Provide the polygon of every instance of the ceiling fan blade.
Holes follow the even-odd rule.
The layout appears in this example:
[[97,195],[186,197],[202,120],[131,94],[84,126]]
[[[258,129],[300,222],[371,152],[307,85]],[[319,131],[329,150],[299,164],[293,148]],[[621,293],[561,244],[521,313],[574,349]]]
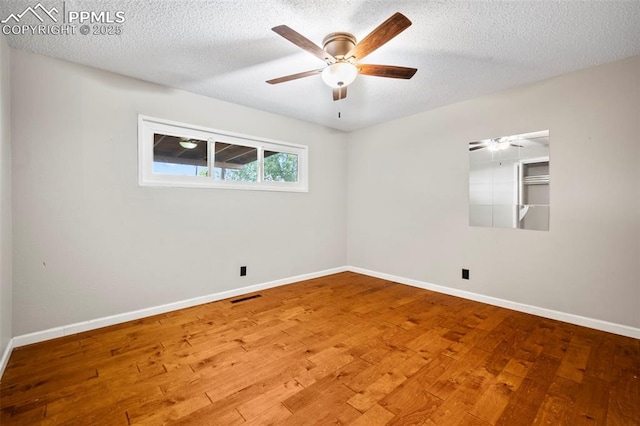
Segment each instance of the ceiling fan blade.
[[333,100],[336,101],[343,99],[345,99],[347,94],[347,86],[343,86],[343,87],[333,89]]
[[319,58],[328,64],[332,64],[336,62],[336,59],[317,45],[305,37],[289,27],[285,25],[280,25],[272,28],[273,31],[297,46]]
[[270,84],[276,84],[286,82],[293,80],[311,76],[319,74],[324,70],[322,69],[318,69],[316,70],[308,71],[290,75],[265,81]]
[[483,141],[476,141],[472,142],[469,142],[469,145],[487,145],[487,142]]
[[474,146],[476,147],[471,147],[470,146],[469,151],[473,151],[486,148],[486,146]]
[[522,148],[524,146],[520,145],[519,145],[511,143],[510,146]]
[[346,60],[354,57],[359,61],[399,34],[411,25],[411,21],[401,13],[397,12],[372,31],[344,56]]
[[384,65],[360,64],[356,66],[358,66],[360,74],[372,76],[384,77],[391,78],[410,79],[417,71],[417,69],[405,67]]

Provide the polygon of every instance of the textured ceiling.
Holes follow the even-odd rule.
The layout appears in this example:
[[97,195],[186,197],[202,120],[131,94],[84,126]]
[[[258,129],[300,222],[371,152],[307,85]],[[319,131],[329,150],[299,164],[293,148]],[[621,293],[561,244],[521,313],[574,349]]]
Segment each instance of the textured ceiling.
[[[12,47],[59,58],[239,104],[347,131],[353,130],[508,88],[631,56],[640,54],[640,1],[374,1],[352,0],[138,1],[116,0],[106,1],[40,0],[44,7],[67,11],[124,11],[125,17],[121,35],[11,35],[6,37]],[[403,13],[413,22],[412,26],[362,61],[366,63],[400,65],[419,69],[411,81],[361,76],[349,87],[347,100],[333,102],[330,89],[316,76],[270,86],[264,80],[323,67],[323,62],[272,32],[271,27],[286,24],[319,45],[326,34],[337,31],[351,32],[359,40],[396,11]],[[1,19],[38,4],[38,0],[27,1],[3,0],[0,9]],[[33,16],[24,15],[21,23],[38,23]]]

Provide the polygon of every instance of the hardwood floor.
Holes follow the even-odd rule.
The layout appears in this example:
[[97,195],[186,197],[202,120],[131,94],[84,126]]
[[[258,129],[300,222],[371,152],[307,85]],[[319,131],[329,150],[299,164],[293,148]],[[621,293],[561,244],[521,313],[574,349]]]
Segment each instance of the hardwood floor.
[[285,425],[328,424],[378,425],[387,424],[464,425],[640,425],[640,341],[351,273],[344,273],[259,292],[261,297],[236,303],[226,300],[15,349],[0,385],[1,425],[69,424],[78,425],[176,424],[189,425],[281,424]]

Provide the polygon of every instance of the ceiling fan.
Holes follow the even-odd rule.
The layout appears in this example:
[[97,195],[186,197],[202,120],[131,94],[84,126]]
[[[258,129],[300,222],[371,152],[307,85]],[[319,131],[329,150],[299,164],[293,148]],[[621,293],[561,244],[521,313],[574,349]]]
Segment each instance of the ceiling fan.
[[502,138],[497,138],[478,141],[472,142],[469,143],[469,151],[473,151],[481,149],[487,148],[491,151],[496,151],[505,150],[511,146],[520,148],[523,146],[512,143],[511,138],[507,137],[500,137]]
[[285,25],[275,26],[272,30],[292,43],[326,62],[326,67],[285,76],[266,81],[270,84],[277,84],[297,79],[321,74],[323,81],[333,89],[333,100],[336,101],[346,98],[348,85],[354,81],[358,74],[381,77],[405,79],[410,79],[418,69],[388,65],[360,64],[359,61],[395,37],[411,25],[411,21],[401,13],[397,12],[381,24],[358,43],[352,34],[344,32],[336,32],[328,34],[323,40],[323,49],[294,30]]

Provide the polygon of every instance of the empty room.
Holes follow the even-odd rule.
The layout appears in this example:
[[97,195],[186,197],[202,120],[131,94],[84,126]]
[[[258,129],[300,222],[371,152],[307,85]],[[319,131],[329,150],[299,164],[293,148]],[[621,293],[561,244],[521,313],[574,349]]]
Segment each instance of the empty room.
[[640,1],[523,1],[151,0],[2,0],[0,10],[0,425],[329,425],[640,425]]

